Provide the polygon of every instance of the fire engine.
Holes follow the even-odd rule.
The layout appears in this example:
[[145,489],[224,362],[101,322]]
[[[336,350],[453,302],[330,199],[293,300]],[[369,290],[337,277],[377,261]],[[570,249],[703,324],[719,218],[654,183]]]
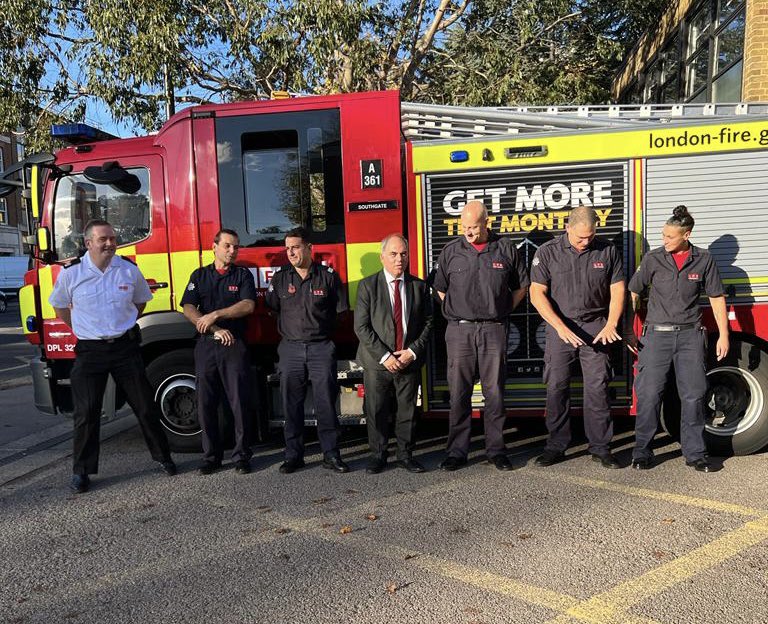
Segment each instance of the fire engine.
[[[453,107],[401,103],[398,92],[373,92],[196,106],[175,114],[155,135],[119,140],[82,125],[55,128],[53,135],[72,144],[53,155],[39,153],[8,169],[0,179],[0,195],[22,189],[35,234],[30,238],[34,263],[20,292],[22,327],[27,340],[40,347],[40,357],[31,363],[35,404],[40,411],[68,413],[72,408],[69,380],[75,340],[70,328],[57,319],[47,300],[64,263],[83,253],[82,228],[92,218],[108,219],[115,227],[120,253],[135,261],[155,294],[139,321],[144,357],[164,426],[176,451],[199,445],[193,361],[194,327],[181,316],[179,302],[192,269],[212,261],[212,239],[221,226],[238,230],[242,247],[238,262],[252,271],[262,296],[276,268],[286,263],[282,236],[294,226],[306,226],[314,239],[314,260],[334,268],[342,276],[352,308],[360,279],[379,270],[379,241],[390,232],[403,232],[410,241],[410,271],[427,279],[444,244],[461,233],[459,215],[464,202],[477,197],[488,205],[490,228],[513,239],[529,263],[537,247],[563,231],[568,210],[581,203],[596,208],[600,233],[623,250],[626,273],[631,276],[646,251],[661,244],[661,227],[675,205],[685,203],[696,219],[693,241],[713,253],[727,288],[728,316],[732,332],[731,352],[724,362],[709,358],[706,433],[712,454],[751,453],[768,444],[768,277],[763,240],[768,227],[768,107],[761,105],[606,106],[526,109]],[[505,399],[509,416],[543,414],[543,321],[525,301],[510,319]],[[261,297],[248,326],[254,383],[262,390],[251,407],[262,434],[282,421],[280,403],[274,399],[277,332]],[[338,410],[342,423],[361,422],[364,391],[350,319],[342,316],[336,336],[341,390]],[[428,418],[448,413],[444,322],[438,315],[428,361],[423,370],[421,404]],[[612,355],[611,399],[615,415],[633,415],[633,355],[620,345]],[[663,426],[674,436],[679,426],[679,408],[671,391],[664,405]],[[124,402],[111,384],[103,407],[108,417]],[[476,416],[483,408],[480,386],[472,396]],[[577,412],[581,384],[574,383],[574,401]],[[710,313],[704,319],[711,332],[717,331]],[[313,423],[312,406],[307,402],[307,423]]]

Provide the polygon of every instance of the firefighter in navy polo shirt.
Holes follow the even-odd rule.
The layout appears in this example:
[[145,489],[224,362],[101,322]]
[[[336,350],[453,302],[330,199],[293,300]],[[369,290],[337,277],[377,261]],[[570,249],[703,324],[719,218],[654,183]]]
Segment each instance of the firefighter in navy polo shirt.
[[607,468],[618,468],[619,464],[610,452],[609,444],[613,434],[608,391],[608,385],[611,375],[609,344],[621,340],[618,327],[624,308],[625,288],[621,256],[613,244],[596,237],[597,215],[591,207],[579,206],[570,211],[565,234],[545,243],[536,251],[531,270],[530,301],[546,322],[545,365],[543,379],[547,387],[546,420],[549,435],[543,454],[534,462],[540,466],[550,466],[562,459],[571,440],[570,417],[570,386],[572,365],[579,359],[584,382],[583,408],[584,426],[592,458]]
[[498,470],[511,470],[515,468],[507,457],[503,434],[505,416],[503,393],[506,375],[508,317],[525,296],[528,284],[528,276],[512,239],[498,236],[487,229],[487,209],[482,202],[474,200],[466,203],[460,216],[463,235],[447,244],[440,255],[433,285],[443,303],[443,313],[448,322],[445,337],[448,361],[448,381],[450,396],[449,431],[447,450],[448,456],[441,464],[442,470],[453,471],[466,464],[470,443],[471,399],[476,376],[480,378],[485,404],[483,409],[486,457]]
[[195,325],[198,335],[194,351],[198,417],[202,431],[203,460],[199,470],[202,475],[210,475],[221,467],[223,452],[218,413],[221,399],[226,396],[234,418],[235,430],[235,445],[232,454],[236,472],[247,475],[251,470],[251,458],[250,437],[251,421],[248,411],[250,400],[250,360],[245,338],[247,318],[255,309],[256,291],[253,275],[248,269],[234,264],[239,250],[239,236],[234,230],[222,229],[215,235],[213,244],[214,262],[193,272],[181,301],[185,317]]
[[350,471],[341,458],[338,446],[339,425],[336,410],[336,401],[338,394],[336,352],[331,336],[335,327],[337,315],[349,309],[340,279],[335,270],[312,261],[312,245],[305,229],[300,227],[287,232],[285,239],[285,248],[290,264],[282,267],[273,276],[266,297],[267,306],[278,316],[278,329],[282,337],[278,350],[281,395],[285,417],[284,433],[286,445],[284,462],[279,469],[281,473],[291,473],[304,466],[304,404],[308,380],[311,384],[319,441],[324,458],[323,467],[342,473]]
[[85,493],[90,487],[90,475],[98,472],[101,412],[108,375],[111,375],[138,419],[142,433],[152,456],[168,475],[176,475],[177,468],[171,458],[167,439],[162,428],[140,350],[140,333],[135,322],[152,296],[149,286],[137,266],[130,261],[115,254],[117,246],[115,231],[107,221],[93,219],[86,226],[83,234],[87,253],[80,259],[65,265],[57,280],[49,301],[59,318],[71,327],[78,341],[75,347],[75,360],[71,373],[71,387],[74,406],[73,471],[71,487],[76,493]]
[[657,429],[662,399],[670,368],[673,364],[681,406],[681,446],[687,465],[701,472],[712,472],[713,468],[707,457],[703,434],[705,421],[704,402],[707,388],[706,369],[707,345],[706,331],[701,324],[700,296],[708,296],[719,333],[716,348],[717,361],[724,359],[729,352],[729,333],[724,290],[715,261],[710,253],[688,242],[695,221],[683,204],[676,207],[663,228],[663,246],[647,253],[629,284],[633,308],[639,310],[641,294],[651,285],[648,306],[639,346],[639,358],[635,389],[637,400],[636,440],[631,467],[637,469],[649,469],[653,464],[652,440]]

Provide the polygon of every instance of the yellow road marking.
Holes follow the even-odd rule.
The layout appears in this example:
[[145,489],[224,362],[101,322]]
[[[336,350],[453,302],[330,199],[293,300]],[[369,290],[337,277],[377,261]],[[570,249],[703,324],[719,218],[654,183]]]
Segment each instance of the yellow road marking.
[[768,511],[714,500],[695,497],[685,495],[626,485],[613,482],[566,475],[552,473],[539,475],[559,482],[566,481],[583,486],[626,494],[639,497],[649,498],[696,508],[748,517],[760,518],[768,516]]
[[[628,580],[605,592],[597,595],[568,610],[566,615],[581,621],[599,624],[626,621],[626,610],[706,570],[710,569],[745,550],[768,539],[768,518],[761,518],[750,522],[676,559],[651,570],[639,577]],[[551,624],[564,624],[565,620],[561,617],[551,620]]]

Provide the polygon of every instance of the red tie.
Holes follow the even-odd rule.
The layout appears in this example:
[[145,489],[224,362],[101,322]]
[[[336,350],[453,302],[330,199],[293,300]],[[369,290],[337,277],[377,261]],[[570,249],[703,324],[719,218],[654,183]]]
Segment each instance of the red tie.
[[400,279],[396,279],[393,281],[394,287],[394,302],[393,311],[395,330],[395,350],[400,352],[403,348],[403,330],[402,307],[402,303],[400,289],[399,287]]

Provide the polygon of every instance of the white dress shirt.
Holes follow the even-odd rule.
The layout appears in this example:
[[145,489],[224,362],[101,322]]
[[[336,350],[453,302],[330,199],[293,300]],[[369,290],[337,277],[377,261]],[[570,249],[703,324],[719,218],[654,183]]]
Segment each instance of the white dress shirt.
[[[406,294],[404,282],[404,274],[397,278],[396,278],[391,275],[384,269],[383,271],[388,288],[389,297],[393,312],[394,312],[394,298],[395,280],[398,279],[399,283],[400,296],[402,305],[402,315],[403,339],[404,341],[407,334],[407,317],[408,319],[407,309]],[[388,352],[384,355],[380,361],[382,365],[392,354]],[[407,349],[415,359],[416,355],[410,348]]]
[[48,302],[55,308],[71,308],[72,329],[77,339],[94,340],[112,339],[121,336],[135,325],[138,314],[136,304],[144,304],[152,299],[151,290],[137,266],[117,255],[113,257],[110,263],[103,272],[93,264],[87,252],[77,264],[61,269]]

